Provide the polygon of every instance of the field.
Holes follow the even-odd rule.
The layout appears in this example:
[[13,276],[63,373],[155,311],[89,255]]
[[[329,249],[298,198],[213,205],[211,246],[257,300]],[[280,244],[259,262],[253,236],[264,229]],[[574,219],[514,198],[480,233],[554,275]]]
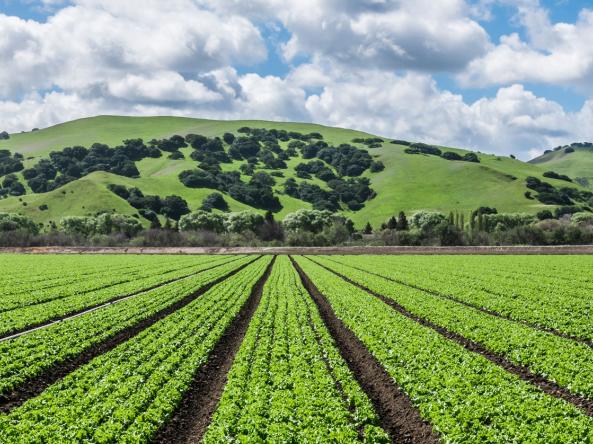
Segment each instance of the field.
[[[387,139],[379,147],[368,150],[375,160],[383,162],[385,170],[375,173],[364,172],[364,176],[371,178],[371,186],[378,195],[358,211],[342,210],[360,229],[369,221],[375,228],[399,211],[413,212],[417,210],[456,211],[467,213],[481,206],[495,207],[501,212],[518,212],[535,213],[545,208],[555,208],[525,197],[526,188],[525,179],[529,176],[543,178],[542,174],[552,167],[544,164],[537,165],[505,157],[479,153],[480,163],[462,162],[451,162],[435,156],[405,154],[405,146],[392,144]],[[336,146],[343,143],[351,143],[354,138],[364,138],[370,135],[353,130],[301,123],[258,121],[221,121],[172,117],[136,117],[101,116],[69,122],[33,132],[13,134],[9,140],[0,141],[0,147],[24,154],[24,167],[29,168],[42,159],[47,159],[51,151],[78,145],[89,147],[96,142],[117,146],[125,139],[140,138],[147,142],[152,139],[195,133],[210,137],[221,136],[226,132],[238,134],[238,129],[244,126],[302,132],[320,132],[328,143]],[[203,199],[214,190],[206,188],[192,189],[182,185],[178,178],[179,172],[195,168],[198,163],[190,159],[191,148],[181,148],[186,159],[146,158],[136,162],[141,177],[132,178],[101,171],[96,171],[52,191],[32,194],[21,173],[16,174],[27,189],[27,195],[10,197],[0,200],[0,212],[20,213],[46,225],[51,221],[58,223],[64,215],[91,215],[106,210],[131,215],[139,213],[127,202],[108,190],[109,183],[138,188],[148,195],[179,195],[187,201],[191,210],[198,210]],[[283,194],[283,178],[273,187],[283,207],[277,214],[278,219],[300,208],[311,208],[311,204]],[[231,211],[253,210],[254,208],[236,200],[224,193]],[[295,177],[295,166],[305,160],[297,157],[290,159],[284,173],[286,178]],[[223,164],[225,170],[238,171],[241,163]],[[566,186],[566,182],[554,179],[545,179],[556,187]],[[306,181],[327,188],[324,182],[314,178]],[[442,148],[462,155],[468,151],[454,148]],[[250,177],[243,175],[241,179],[248,181]]]
[[197,443],[314,443],[318,442],[417,443],[593,443],[593,255],[426,256],[414,255],[134,255],[42,255],[4,254],[0,256],[0,430],[0,443]]

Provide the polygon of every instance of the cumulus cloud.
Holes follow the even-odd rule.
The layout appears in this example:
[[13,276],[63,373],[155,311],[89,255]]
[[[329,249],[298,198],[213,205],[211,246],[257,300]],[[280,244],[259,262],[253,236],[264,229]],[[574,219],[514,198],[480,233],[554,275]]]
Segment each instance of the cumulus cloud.
[[99,88],[105,90],[118,89],[122,76],[145,77],[149,80],[154,78],[151,72],[175,72],[190,83],[181,87],[194,91],[197,85],[191,81],[201,74],[233,64],[249,65],[266,59],[266,48],[258,29],[247,19],[234,15],[224,17],[198,7],[190,0],[173,0],[165,2],[154,0],[130,0],[123,2],[115,0],[79,0],[74,4],[59,10],[44,23],[0,15],[0,57],[3,62],[0,66],[0,96],[12,98],[41,89],[58,88],[63,90],[80,92]]
[[469,17],[470,8],[463,0],[340,0],[234,0],[222,2],[215,0],[200,0],[213,8],[224,11],[240,11],[257,19],[279,21],[292,35],[283,47],[283,53],[287,60],[292,60],[299,55],[328,58],[350,66],[391,69],[412,69],[450,71],[462,69],[469,61],[485,52],[489,41],[488,35],[478,22]]
[[460,74],[459,78],[463,85],[481,86],[507,84],[517,82],[535,82],[570,85],[580,89],[589,95],[593,84],[593,10],[583,8],[575,24],[561,23],[552,24],[547,11],[541,8],[536,1],[521,2],[518,8],[518,19],[526,30],[527,40],[523,40],[516,34],[502,36],[499,43],[491,48],[486,54],[471,61],[466,71]]
[[[535,95],[519,83],[526,81],[577,84],[584,88],[591,79],[593,12],[584,10],[575,24],[552,24],[537,0],[481,0],[467,3],[463,0],[232,0],[141,0],[40,0],[52,11],[44,23],[0,14],[0,130],[19,131],[98,114],[163,115],[309,121],[364,130],[375,134],[527,157],[551,146],[587,138],[593,125],[593,100],[576,112],[566,112],[560,104]],[[526,41],[515,35],[505,36],[494,46],[478,21],[488,19],[494,2],[513,4],[527,33]],[[467,85],[503,85],[495,96],[468,103],[461,96],[438,87],[432,75],[443,71],[456,74]],[[268,49],[261,29],[276,29],[275,39],[282,35],[279,49],[289,73],[279,76],[257,71],[259,64],[267,59]]]
[[587,138],[587,132],[593,125],[593,103],[588,102],[577,113],[567,113],[558,103],[536,96],[519,84],[500,89],[494,97],[481,99],[471,104],[465,103],[462,96],[441,90],[430,76],[421,74],[409,74],[402,76],[381,72],[367,72],[359,76],[355,75],[341,79],[326,87],[322,93],[308,97],[306,106],[313,120],[332,125],[357,128],[373,133],[387,136],[468,148],[502,154],[515,154],[524,159],[530,158],[531,154],[559,144]]

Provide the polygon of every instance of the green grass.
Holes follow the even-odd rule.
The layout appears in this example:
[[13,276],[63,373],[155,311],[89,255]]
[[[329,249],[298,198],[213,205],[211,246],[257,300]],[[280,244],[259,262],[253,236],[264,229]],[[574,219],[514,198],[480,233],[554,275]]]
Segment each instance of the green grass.
[[553,151],[545,154],[530,161],[531,164],[537,165],[546,171],[550,170],[558,173],[567,175],[573,179],[580,178],[584,178],[589,182],[589,186],[593,187],[593,149],[589,148],[575,147],[575,151],[571,153],[565,153],[564,150]]
[[[468,212],[480,206],[493,206],[504,212],[537,212],[545,206],[536,201],[525,198],[525,178],[530,175],[542,177],[542,173],[550,168],[548,163],[526,163],[505,157],[480,154],[481,164],[445,160],[434,156],[404,154],[405,147],[386,143],[381,148],[368,150],[374,157],[385,164],[385,170],[376,174],[366,173],[378,195],[359,212],[344,211],[360,227],[369,220],[375,227],[400,210],[411,212],[421,209]],[[356,137],[369,137],[367,133],[312,124],[260,121],[220,121],[174,117],[132,117],[100,116],[65,123],[38,131],[12,135],[10,140],[0,142],[0,146],[24,154],[27,168],[52,151],[75,145],[89,146],[96,141],[115,146],[125,139],[141,137],[146,141],[181,134],[196,133],[212,137],[227,132],[235,132],[243,126],[285,129],[307,133],[314,131],[322,133],[326,141],[336,145],[349,142]],[[42,223],[57,221],[65,215],[88,215],[103,210],[114,210],[128,215],[138,212],[106,188],[111,183],[138,187],[146,194],[179,195],[186,199],[192,209],[198,208],[203,198],[214,191],[209,189],[188,189],[178,181],[178,172],[195,167],[196,163],[189,156],[191,148],[182,149],[186,156],[185,160],[171,160],[164,156],[158,159],[145,159],[137,163],[142,178],[133,179],[102,172],[96,172],[57,190],[42,194],[29,194],[20,198],[13,197],[0,201],[0,211],[22,213]],[[280,194],[283,210],[276,216],[281,218],[288,213],[300,208],[311,208],[310,204]],[[293,168],[303,159],[290,159],[284,178],[277,178],[276,190],[281,191],[284,179],[295,176]],[[251,208],[225,195],[232,212]],[[229,170],[236,169],[240,163],[222,166]],[[556,185],[565,186],[566,182],[545,179]],[[313,178],[311,182],[325,187],[325,183]],[[43,212],[38,207],[45,203],[49,209]],[[467,151],[452,148],[445,148],[462,154]],[[569,156],[584,154],[577,151]]]

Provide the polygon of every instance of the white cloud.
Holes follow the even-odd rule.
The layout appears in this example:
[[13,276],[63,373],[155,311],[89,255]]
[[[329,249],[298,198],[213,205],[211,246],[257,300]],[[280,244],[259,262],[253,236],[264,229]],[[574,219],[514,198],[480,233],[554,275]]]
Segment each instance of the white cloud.
[[259,20],[279,21],[291,34],[291,38],[283,47],[284,56],[291,61],[299,54],[335,60],[349,66],[389,69],[410,69],[452,71],[462,69],[470,60],[486,51],[489,40],[487,33],[477,22],[469,17],[470,8],[464,0],[239,0],[221,2],[216,0],[200,0],[213,8],[224,11],[240,11]]
[[482,86],[508,84],[518,82],[536,82],[574,86],[590,96],[593,83],[593,10],[583,9],[580,13],[577,22],[573,24],[563,23],[551,24],[547,11],[532,1],[518,6],[518,17],[527,32],[527,41],[522,40],[517,34],[503,36],[498,45],[492,47],[488,53],[472,61],[459,78],[463,85]]
[[[536,96],[518,83],[525,80],[586,86],[591,76],[593,12],[583,11],[577,24],[551,24],[536,0],[482,0],[468,4],[462,0],[278,0],[142,0],[76,0],[69,2],[46,0],[53,12],[44,24],[0,15],[0,130],[26,130],[95,114],[161,115],[310,121],[364,130],[381,135],[503,153],[515,153],[524,157],[560,143],[589,139],[593,123],[593,102],[586,102],[579,112],[566,112],[559,103]],[[501,2],[515,5],[529,39],[524,41],[516,35],[506,36],[495,46],[475,18],[488,19],[491,4]],[[284,77],[244,71],[266,59],[267,50],[258,27],[288,29],[289,37],[281,48],[286,59],[295,64]],[[431,73],[462,70],[462,81],[474,85],[508,84],[493,97],[466,104],[462,96],[438,88]],[[299,64],[297,54],[305,54],[307,62]]]
[[472,104],[466,104],[461,96],[440,90],[430,76],[415,74],[400,76],[383,72],[371,71],[336,80],[321,93],[307,98],[307,108],[314,121],[327,124],[360,129],[373,133],[387,136],[467,148],[502,154],[515,154],[525,159],[529,158],[529,150],[542,150],[559,144],[587,138],[588,131],[593,125],[593,103],[586,103],[581,110],[575,113],[567,113],[558,103],[536,96],[519,85],[514,85],[500,89],[495,97],[481,99]]
[[[117,89],[122,77],[130,76],[152,78],[151,72],[175,72],[188,82],[207,72],[234,64],[248,65],[266,59],[266,49],[258,29],[247,19],[234,15],[222,16],[198,7],[190,0],[173,0],[165,2],[154,0],[79,0],[73,6],[65,7],[49,17],[46,24],[0,15],[0,97],[12,98],[41,89],[58,88],[65,91],[81,93],[85,91]],[[191,83],[182,88],[195,89],[196,85]]]

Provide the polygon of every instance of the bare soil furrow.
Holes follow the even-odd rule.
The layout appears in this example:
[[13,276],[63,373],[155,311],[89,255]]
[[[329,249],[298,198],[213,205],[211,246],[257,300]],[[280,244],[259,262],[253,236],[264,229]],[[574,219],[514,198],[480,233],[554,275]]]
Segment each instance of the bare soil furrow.
[[327,327],[337,346],[341,355],[348,365],[355,378],[371,400],[380,419],[382,427],[388,432],[393,442],[398,443],[439,443],[438,437],[427,422],[422,419],[419,412],[413,405],[410,399],[394,382],[385,369],[358,338],[335,314],[330,304],[296,262],[291,258],[293,264],[299,274],[302,282],[316,304],[322,319]]
[[137,335],[157,322],[189,304],[216,285],[236,274],[261,257],[240,266],[223,276],[202,287],[193,293],[134,325],[121,331],[107,340],[85,351],[77,356],[51,368],[17,388],[10,393],[0,397],[0,413],[7,413],[32,398],[40,394],[48,387],[98,356],[106,353]]
[[593,400],[588,399],[574,394],[553,382],[541,376],[534,374],[526,367],[514,364],[503,357],[490,351],[483,346],[464,337],[448,330],[410,312],[404,307],[393,300],[370,289],[350,279],[346,276],[312,260],[308,259],[349,283],[380,299],[380,300],[403,315],[426,327],[430,328],[450,340],[454,341],[469,351],[479,354],[490,361],[496,364],[525,381],[530,383],[536,386],[544,392],[552,396],[563,399],[579,408],[589,416],[593,416]]
[[250,296],[239,313],[227,329],[210,354],[206,363],[199,369],[186,393],[168,423],[157,433],[151,442],[158,443],[199,443],[202,439],[217,407],[227,381],[228,374],[247,331],[250,322],[260,303],[264,286],[270,275],[276,257],[274,257],[264,273],[251,290]]

